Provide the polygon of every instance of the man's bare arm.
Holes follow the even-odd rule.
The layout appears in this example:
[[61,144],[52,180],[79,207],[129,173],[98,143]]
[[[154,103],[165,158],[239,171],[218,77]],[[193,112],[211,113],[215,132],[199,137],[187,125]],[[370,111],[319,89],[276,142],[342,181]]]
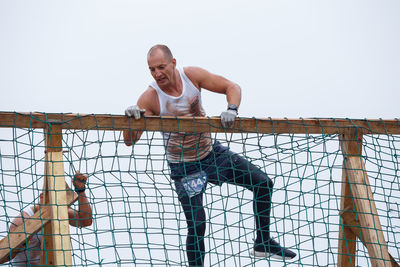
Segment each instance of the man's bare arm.
[[204,69],[197,67],[185,67],[185,73],[194,84],[196,86],[200,89],[201,88],[211,91],[216,93],[225,94],[227,99],[228,105],[233,104],[239,107],[241,100],[241,90],[240,86],[233,82],[219,75],[213,74]]
[[[139,108],[144,110],[144,115],[147,116],[155,115],[159,115],[159,107],[157,94],[154,89],[154,88],[149,87],[140,97],[138,100],[137,105]],[[136,143],[140,138],[143,133],[143,131],[124,130],[123,133],[124,143],[128,146],[130,146]]]
[[69,224],[76,227],[86,227],[92,225],[92,209],[90,204],[85,193],[86,182],[88,178],[88,175],[81,174],[78,170],[74,177],[73,183],[75,190],[78,195],[78,200],[79,210],[77,211],[70,208],[68,210]]

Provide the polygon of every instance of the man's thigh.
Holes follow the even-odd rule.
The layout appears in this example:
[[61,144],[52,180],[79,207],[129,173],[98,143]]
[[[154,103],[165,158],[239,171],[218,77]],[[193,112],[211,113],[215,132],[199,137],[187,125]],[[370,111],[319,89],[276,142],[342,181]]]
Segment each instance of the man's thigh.
[[225,182],[245,187],[251,190],[256,186],[264,183],[268,180],[270,180],[266,173],[243,157],[231,151],[227,150],[222,154],[217,156],[215,160],[215,165],[207,170],[208,177],[208,181],[214,184],[220,185]]

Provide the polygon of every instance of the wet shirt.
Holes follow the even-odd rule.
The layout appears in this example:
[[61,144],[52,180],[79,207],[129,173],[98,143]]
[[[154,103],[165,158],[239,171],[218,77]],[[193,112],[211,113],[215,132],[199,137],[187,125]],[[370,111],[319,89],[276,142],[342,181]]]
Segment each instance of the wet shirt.
[[[212,149],[212,145],[210,133],[196,133],[174,132],[162,132],[165,147],[168,161],[173,163],[182,162],[187,162],[200,160],[207,156]],[[198,116],[205,116],[206,114],[202,106],[201,99],[201,93],[198,88],[197,89],[186,75],[183,69],[178,68],[179,73],[182,81],[182,95],[175,97],[167,94],[161,90],[155,81],[149,86],[154,87],[157,93],[160,105],[160,116],[185,116],[189,117]]]

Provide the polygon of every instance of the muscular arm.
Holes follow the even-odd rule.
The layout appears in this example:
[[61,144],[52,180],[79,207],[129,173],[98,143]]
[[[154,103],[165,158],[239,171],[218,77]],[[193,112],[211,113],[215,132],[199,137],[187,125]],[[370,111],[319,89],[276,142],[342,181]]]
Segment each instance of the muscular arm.
[[[160,114],[157,94],[154,89],[155,88],[149,87],[139,98],[137,104],[141,109],[145,109],[145,113],[144,114],[145,116],[158,115]],[[123,132],[124,142],[127,146],[130,146],[136,143],[140,138],[143,132],[143,131],[124,130]]]
[[201,68],[197,67],[184,67],[185,73],[194,84],[196,86],[199,88],[203,88],[216,93],[225,94],[227,99],[228,104],[234,104],[239,107],[241,100],[241,90],[240,86],[233,82],[221,76],[213,74]]
[[92,211],[91,206],[89,202],[85,193],[86,192],[80,192],[82,193],[77,193],[79,194],[78,201],[79,210],[78,211],[71,208],[68,209],[69,224],[72,226],[79,227],[86,227],[91,225],[92,223]]
[[132,146],[132,144],[135,144],[140,138],[143,132],[144,131],[142,131],[124,130],[123,133],[124,142],[126,146]]
[[79,210],[77,211],[71,208],[68,209],[69,224],[76,227],[86,227],[92,225],[92,209],[90,204],[84,191],[79,193],[79,190],[84,190],[88,176],[77,171],[74,177],[73,181],[73,185],[78,196],[78,202]]

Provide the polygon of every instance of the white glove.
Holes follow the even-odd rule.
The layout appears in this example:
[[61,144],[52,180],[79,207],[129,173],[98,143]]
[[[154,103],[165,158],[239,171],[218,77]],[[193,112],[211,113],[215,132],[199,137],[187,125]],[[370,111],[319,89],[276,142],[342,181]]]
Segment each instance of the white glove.
[[232,128],[234,124],[235,118],[236,118],[238,114],[236,110],[229,109],[221,113],[221,123],[224,128]]
[[125,111],[125,115],[129,117],[134,117],[135,119],[139,119],[144,115],[145,111],[145,109],[139,109],[141,108],[137,105],[135,105],[128,107]]

